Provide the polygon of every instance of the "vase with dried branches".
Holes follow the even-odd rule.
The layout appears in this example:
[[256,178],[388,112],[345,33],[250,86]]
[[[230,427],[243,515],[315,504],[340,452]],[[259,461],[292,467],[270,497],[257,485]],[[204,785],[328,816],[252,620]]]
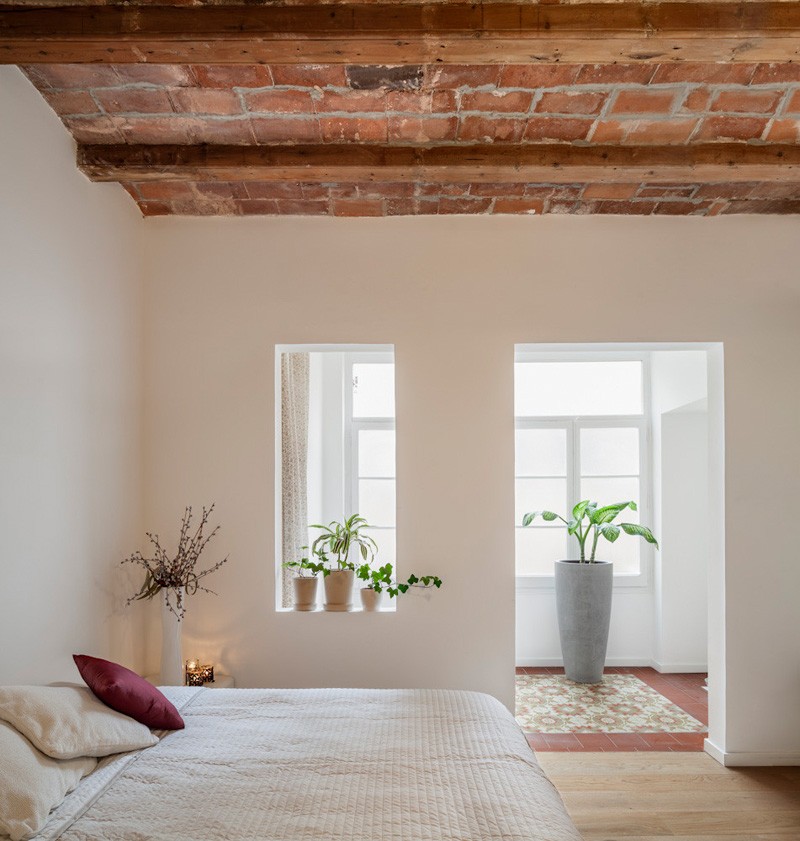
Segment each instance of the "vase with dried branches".
[[196,528],[192,528],[193,513],[191,506],[186,508],[181,523],[177,549],[173,557],[164,549],[157,534],[145,532],[152,547],[152,556],[148,557],[138,550],[122,561],[123,564],[133,564],[142,568],[145,573],[144,581],[139,591],[127,600],[128,605],[137,600],[151,599],[161,593],[162,617],[162,631],[161,682],[168,685],[183,684],[184,674],[181,646],[181,626],[186,610],[186,598],[200,591],[216,594],[201,583],[204,578],[217,570],[228,560],[227,556],[203,570],[197,570],[200,555],[219,530],[219,525],[207,532],[209,520],[215,507],[213,503],[209,508],[203,507],[199,523]]

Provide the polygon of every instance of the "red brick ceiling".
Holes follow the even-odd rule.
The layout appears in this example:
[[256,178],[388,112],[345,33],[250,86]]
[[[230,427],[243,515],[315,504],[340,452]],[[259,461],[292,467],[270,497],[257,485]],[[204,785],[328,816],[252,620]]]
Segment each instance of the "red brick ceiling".
[[[718,141],[797,144],[800,139],[800,66],[796,64],[681,64],[430,66],[396,72],[334,66],[36,65],[25,70],[78,142],[120,144],[299,144],[390,143],[394,144],[557,143],[596,144],[697,144]],[[279,214],[366,216],[454,213],[596,213],[710,215],[745,212],[800,213],[800,183],[629,184],[447,184],[413,183],[305,184],[299,183],[150,181],[124,184],[145,215],[184,214]],[[369,90],[377,82],[384,73],[386,84]]]

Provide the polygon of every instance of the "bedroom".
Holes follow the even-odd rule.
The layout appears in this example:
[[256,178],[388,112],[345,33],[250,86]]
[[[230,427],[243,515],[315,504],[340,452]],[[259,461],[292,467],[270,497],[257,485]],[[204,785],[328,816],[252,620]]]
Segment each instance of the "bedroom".
[[[723,753],[753,765],[799,762],[797,571],[791,534],[771,524],[791,521],[797,489],[799,391],[791,373],[800,348],[797,326],[796,215],[737,215],[711,219],[583,215],[403,217],[392,219],[168,217],[144,219],[118,184],[91,184],[76,170],[73,140],[29,81],[11,67],[2,69],[2,359],[3,427],[2,514],[3,684],[76,680],[70,656],[78,650],[117,660],[145,674],[158,664],[157,626],[146,606],[123,610],[116,563],[138,545],[145,528],[169,534],[184,505],[216,501],[229,563],[214,584],[219,597],[197,600],[187,620],[185,646],[200,645],[244,686],[418,686],[484,691],[512,704],[514,660],[514,530],[503,526],[513,508],[513,353],[519,343],[722,342],[725,374],[725,551],[712,571],[710,670],[722,688],[712,696],[710,741]],[[431,602],[408,599],[392,617],[305,615],[274,612],[273,354],[276,343],[393,343],[396,357],[397,421],[414,436],[397,436],[398,524],[407,556],[434,568],[447,583]],[[469,535],[446,525],[470,522]]]

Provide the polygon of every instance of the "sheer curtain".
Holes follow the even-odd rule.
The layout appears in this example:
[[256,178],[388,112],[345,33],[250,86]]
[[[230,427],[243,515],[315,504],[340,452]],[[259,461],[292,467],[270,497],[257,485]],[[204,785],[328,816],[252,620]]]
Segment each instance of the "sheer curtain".
[[[282,562],[298,560],[302,557],[302,548],[308,541],[307,503],[307,467],[309,399],[309,353],[283,353],[281,359],[282,495]],[[291,580],[294,574],[292,570],[282,566],[282,607],[292,607],[293,599]]]

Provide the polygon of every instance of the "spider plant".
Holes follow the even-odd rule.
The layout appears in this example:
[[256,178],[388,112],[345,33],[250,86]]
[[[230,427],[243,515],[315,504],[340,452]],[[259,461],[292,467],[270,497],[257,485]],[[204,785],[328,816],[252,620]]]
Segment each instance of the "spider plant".
[[[312,542],[311,553],[319,558],[323,565],[322,571],[325,576],[332,570],[355,569],[355,563],[349,560],[351,550],[356,549],[364,562],[370,563],[378,550],[375,541],[364,532],[370,527],[365,518],[355,513],[341,523],[332,520],[328,525],[314,524],[310,526],[323,532]],[[332,561],[336,566],[329,566]]]

